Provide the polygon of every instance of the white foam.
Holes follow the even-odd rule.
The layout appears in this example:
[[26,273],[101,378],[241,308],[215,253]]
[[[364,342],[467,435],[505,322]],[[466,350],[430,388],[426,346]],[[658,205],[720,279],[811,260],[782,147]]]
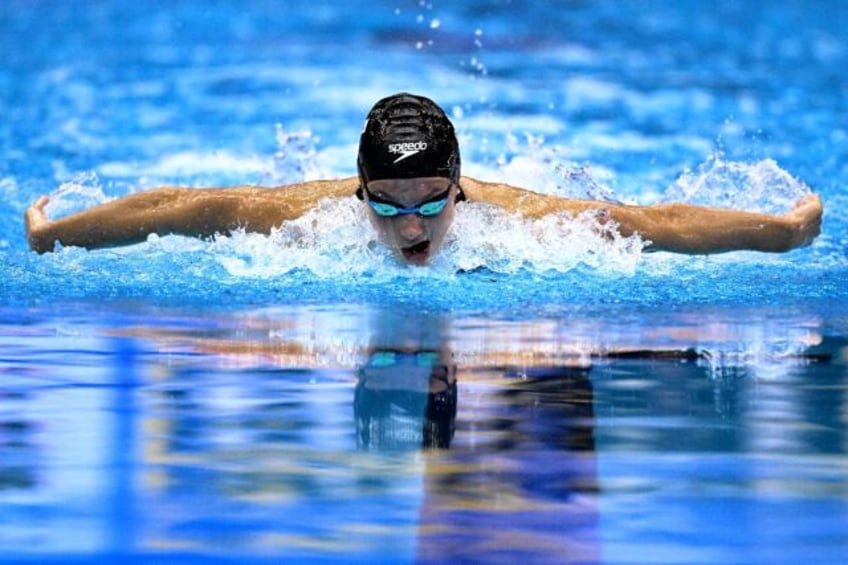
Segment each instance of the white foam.
[[323,201],[314,209],[297,220],[287,222],[267,236],[239,232],[228,238],[220,238],[211,248],[220,264],[233,276],[253,278],[271,278],[293,271],[306,269],[320,278],[328,278],[374,276],[396,263],[387,248],[378,244],[376,234],[361,208],[362,203],[353,197],[341,199]]
[[784,170],[773,159],[766,159],[751,163],[724,160],[720,155],[713,155],[695,171],[684,172],[666,192],[664,200],[686,202],[704,205],[780,214],[790,211],[798,201],[810,193],[809,187]]
[[320,278],[366,277],[378,281],[399,277],[452,276],[459,272],[485,268],[495,272],[514,273],[524,269],[541,272],[553,270],[564,272],[583,265],[605,272],[633,274],[641,256],[642,242],[637,238],[622,238],[608,226],[602,228],[590,216],[573,219],[565,215],[554,215],[538,220],[528,220],[488,205],[465,203],[460,205],[455,222],[440,253],[435,257],[430,268],[408,266],[399,261],[388,248],[378,241],[376,233],[363,213],[361,201],[351,198],[324,201],[314,210],[295,221],[287,222],[269,236],[243,233],[220,239],[210,247],[218,262],[234,277],[273,278],[298,270],[307,270]]
[[103,203],[107,200],[98,177],[93,171],[74,175],[71,180],[63,183],[54,191],[50,195],[50,200],[45,210],[49,218],[58,217]]
[[527,219],[495,207],[483,204],[463,204],[441,256],[435,262],[447,265],[454,271],[466,271],[483,268],[497,272],[514,273],[524,269],[540,272],[549,271],[567,272],[580,266],[586,266],[601,271],[632,275],[641,257],[642,243],[637,237],[622,238],[612,226],[602,226],[589,214],[574,218],[566,214],[554,214],[538,219]]

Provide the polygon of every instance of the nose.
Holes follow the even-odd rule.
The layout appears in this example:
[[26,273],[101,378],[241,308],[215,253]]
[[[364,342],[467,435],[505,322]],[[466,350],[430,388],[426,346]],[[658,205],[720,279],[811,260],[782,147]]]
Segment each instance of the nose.
[[408,214],[399,218],[398,221],[400,222],[399,233],[406,241],[414,241],[420,238],[424,232],[424,224],[422,218],[415,214]]

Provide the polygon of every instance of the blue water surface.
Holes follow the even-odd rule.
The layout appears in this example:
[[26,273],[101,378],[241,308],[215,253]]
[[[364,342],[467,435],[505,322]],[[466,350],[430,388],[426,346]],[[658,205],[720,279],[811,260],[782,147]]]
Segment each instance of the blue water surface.
[[[0,11],[0,343],[0,524],[0,561],[229,560],[304,559],[333,562],[487,562],[836,562],[848,552],[845,397],[848,320],[848,104],[848,8],[837,2],[669,1],[612,2],[470,1],[289,1],[68,2],[8,0]],[[644,204],[677,201],[782,214],[812,190],[823,197],[823,233],[811,246],[780,255],[740,252],[703,258],[644,253],[640,240],[602,241],[579,224],[527,221],[466,204],[443,253],[426,269],[401,265],[376,240],[354,199],[327,205],[269,237],[242,233],[208,242],[168,236],[120,249],[89,251],[69,247],[41,257],[26,248],[22,213],[39,195],[50,194],[53,217],[156,186],[276,185],[355,174],[355,152],[364,117],[375,100],[400,90],[431,96],[452,116],[461,142],[464,174],[560,195]],[[363,455],[351,426],[357,368],[373,345],[450,347],[460,366],[457,435],[451,450],[423,456],[415,450]],[[574,366],[575,360],[591,377],[557,374],[564,388],[552,396],[545,387],[512,389],[535,371]],[[593,454],[550,437],[582,425],[593,419]],[[620,350],[674,352],[671,362],[609,356]],[[586,381],[591,384],[594,413],[580,413]],[[539,470],[547,467],[570,477],[565,486]]]

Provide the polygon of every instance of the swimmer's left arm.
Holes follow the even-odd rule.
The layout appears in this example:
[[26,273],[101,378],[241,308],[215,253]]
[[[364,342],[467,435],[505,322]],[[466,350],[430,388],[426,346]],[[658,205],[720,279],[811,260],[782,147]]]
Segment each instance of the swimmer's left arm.
[[641,207],[637,206],[608,206],[610,219],[617,223],[621,234],[626,236],[636,233],[648,243],[647,251],[666,251],[689,254],[710,254],[741,250],[750,250],[766,252],[785,252],[811,244],[821,231],[822,203],[817,195],[811,194],[798,202],[793,210],[783,215],[772,215],[727,209],[706,207],[684,204],[665,204]]
[[487,202],[530,218],[537,218],[550,214],[564,212],[574,216],[595,210],[602,222],[612,221],[617,225],[619,233],[625,237],[637,234],[648,243],[646,250],[694,254],[709,254],[740,250],[752,250],[770,252],[783,252],[808,245],[819,235],[821,227],[822,207],[820,198],[813,194],[801,200],[792,211],[784,215],[771,215],[683,204],[662,204],[650,206],[633,206],[586,200],[576,200],[537,193],[502,184],[483,182],[464,177],[460,183],[469,202]]

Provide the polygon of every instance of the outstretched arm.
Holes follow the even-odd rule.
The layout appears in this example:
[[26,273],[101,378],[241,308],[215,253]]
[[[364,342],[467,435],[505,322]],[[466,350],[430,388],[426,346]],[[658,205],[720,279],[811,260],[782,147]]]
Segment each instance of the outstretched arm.
[[791,212],[780,216],[683,204],[662,204],[650,206],[630,206],[594,201],[574,200],[536,193],[501,184],[482,182],[463,177],[461,185],[469,201],[488,202],[529,217],[541,217],[550,213],[565,212],[575,215],[588,211],[597,211],[601,220],[615,222],[623,236],[637,234],[648,243],[648,250],[695,254],[706,254],[742,250],[781,252],[808,245],[820,234],[822,206],[819,196],[811,195],[801,200]]
[[667,204],[644,207],[615,207],[609,211],[611,219],[619,224],[619,230],[624,236],[635,232],[648,242],[647,251],[666,251],[690,254],[707,254],[743,250],[750,250],[766,252],[784,252],[809,245],[820,234],[822,213],[821,199],[816,195],[809,195],[797,203],[795,209],[784,215],[773,215],[682,204]]
[[144,241],[150,234],[177,234],[198,237],[209,237],[219,234],[227,234],[239,228],[254,232],[267,233],[284,221],[296,218],[309,210],[323,198],[352,195],[358,185],[355,178],[336,181],[318,181],[276,188],[242,187],[199,189],[165,187],[131,195],[55,220],[48,219],[44,209],[49,200],[45,195],[38,200],[24,213],[29,247],[40,253],[52,251],[57,241],[64,246],[79,246],[89,248],[112,247]]

